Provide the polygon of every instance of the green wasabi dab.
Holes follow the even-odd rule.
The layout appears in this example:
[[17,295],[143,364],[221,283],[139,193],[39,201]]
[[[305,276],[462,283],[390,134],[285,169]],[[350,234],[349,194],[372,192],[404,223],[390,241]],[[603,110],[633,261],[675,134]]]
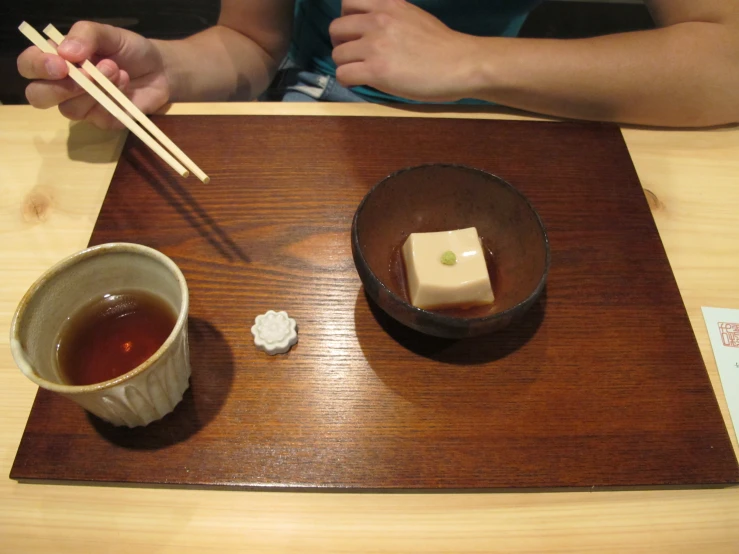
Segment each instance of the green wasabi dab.
[[442,264],[451,266],[456,264],[457,259],[455,253],[451,251],[447,251],[442,254],[441,258],[441,262]]

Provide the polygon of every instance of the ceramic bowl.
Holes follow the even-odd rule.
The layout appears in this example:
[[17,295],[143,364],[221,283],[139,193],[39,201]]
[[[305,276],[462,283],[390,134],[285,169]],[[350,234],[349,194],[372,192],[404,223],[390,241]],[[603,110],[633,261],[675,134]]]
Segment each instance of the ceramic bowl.
[[[351,233],[352,252],[356,268],[367,294],[382,310],[401,323],[425,334],[454,339],[478,336],[501,330],[522,317],[537,300],[545,287],[550,265],[550,247],[545,229],[539,216],[526,197],[510,184],[497,176],[475,168],[456,165],[432,164],[403,169],[388,176],[372,188],[359,205],[354,216]],[[494,262],[493,280],[494,302],[487,310],[476,309],[474,315],[467,317],[415,308],[406,298],[404,283],[399,279],[395,267],[399,248],[410,233],[454,230],[474,226],[492,254]]]

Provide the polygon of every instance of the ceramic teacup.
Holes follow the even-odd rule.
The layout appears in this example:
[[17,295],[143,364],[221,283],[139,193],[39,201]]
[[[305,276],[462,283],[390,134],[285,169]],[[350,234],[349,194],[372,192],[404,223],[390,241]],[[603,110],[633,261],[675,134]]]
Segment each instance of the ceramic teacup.
[[[67,257],[47,271],[32,285],[19,304],[11,326],[11,352],[20,370],[37,385],[71,399],[90,412],[115,425],[133,427],[146,425],[170,413],[180,401],[189,385],[190,369],[187,330],[189,295],[184,275],[172,260],[157,250],[137,244],[112,243],[92,247]],[[159,349],[141,364],[119,377],[103,382],[80,386],[68,384],[63,377],[56,354],[60,331],[70,316],[95,299],[118,290],[139,290],[154,295],[168,304],[177,316],[174,328]]]

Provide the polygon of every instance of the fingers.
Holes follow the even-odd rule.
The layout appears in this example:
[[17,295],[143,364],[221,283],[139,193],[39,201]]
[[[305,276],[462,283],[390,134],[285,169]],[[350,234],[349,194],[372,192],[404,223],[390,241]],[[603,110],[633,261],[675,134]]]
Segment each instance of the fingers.
[[97,103],[90,111],[85,119],[88,122],[102,129],[122,129],[124,126],[104,108]]
[[[85,120],[101,128],[107,129],[114,128],[122,128],[121,124],[90,96],[86,94],[81,94],[59,103],[59,110],[62,115],[72,120]],[[125,91],[130,81],[130,77],[127,72],[118,69],[116,65],[109,60],[104,60],[97,65],[98,69],[116,85],[120,90]]]
[[[30,104],[37,108],[46,109],[83,95],[84,90],[71,79],[67,78],[59,81],[41,80],[34,81],[27,86],[26,91],[26,96]],[[121,87],[121,73],[115,63],[109,60],[104,60],[97,65],[98,69],[113,82]],[[126,85],[128,78],[127,73],[126,76]]]
[[57,48],[59,55],[73,63],[80,63],[86,59],[90,59],[94,56],[107,57],[115,55],[122,47],[124,41],[121,29],[108,25],[85,21],[81,21],[74,24],[71,28],[65,39]]
[[342,0],[342,16],[353,14],[367,13],[375,11],[385,11],[390,10],[405,2],[405,0]]
[[60,81],[38,80],[33,82],[28,85],[26,89],[26,97],[30,104],[36,108],[45,109],[55,106],[68,99],[76,97],[83,93],[82,89],[75,82],[70,79],[64,79]]
[[340,84],[345,87],[351,87],[365,85],[370,85],[372,76],[370,73],[366,63],[358,62],[354,62],[338,67],[336,71],[336,77]]
[[21,76],[28,79],[44,79],[53,80],[62,79],[67,76],[68,72],[67,66],[63,59],[58,56],[44,53],[35,46],[31,46],[21,53],[17,60],[17,67]]
[[[81,94],[66,100],[59,102],[59,111],[66,117],[72,120],[82,120],[87,118],[91,111],[97,104],[96,100],[87,94]],[[115,84],[120,88],[120,72],[113,62],[106,60],[98,64],[98,69]]]
[[[44,53],[35,46],[27,48],[17,59],[18,72],[25,78],[34,80],[26,89],[26,97],[33,106],[44,109],[60,104],[81,95],[82,89],[68,77],[69,70],[64,58],[74,63],[80,63],[86,59],[114,54],[121,46],[121,31],[111,26],[87,22],[78,22],[72,28],[67,37],[58,48],[60,56]],[[101,68],[106,75],[117,81],[118,75],[118,66],[114,63],[107,60]]]
[[[79,64],[88,59],[92,60],[114,56],[122,49],[125,41],[122,30],[111,26],[88,22],[78,22],[73,26],[65,39],[57,48],[59,56],[42,53],[36,46],[27,49],[18,57],[17,64],[19,73],[24,77],[33,80],[26,89],[26,96],[33,106],[43,109],[58,105],[62,115],[73,120],[86,120],[101,128],[122,128],[122,125],[68,76],[68,69],[65,59],[70,62]],[[130,76],[127,71],[121,70],[113,60],[104,59],[96,66],[108,79],[120,89],[125,91],[130,82]]]
[[[371,57],[375,48],[372,38],[380,30],[387,26],[392,16],[382,12],[370,13],[352,13],[333,21],[329,30],[333,46],[332,57],[337,66],[336,75],[341,84],[348,87],[369,84],[371,76],[369,65],[366,61]],[[366,8],[387,3],[382,0],[358,0],[350,2],[345,1],[343,5],[349,10],[355,10],[359,12]],[[379,62],[375,61],[374,66]]]
[[83,60],[114,56],[123,46],[123,35],[120,29],[107,25],[83,21],[75,24],[65,39],[57,48],[58,56],[44,53],[35,46],[27,48],[17,59],[18,72],[27,79],[38,79],[55,80],[65,78],[68,74],[68,69],[63,59],[80,64]]
[[64,60],[58,56],[44,53],[36,47],[32,46],[24,51],[17,60],[18,71],[23,77],[35,80],[26,87],[26,96],[30,104],[38,108],[45,109],[51,107],[68,98],[81,94],[81,90],[71,79],[67,78],[68,69]]
[[[93,101],[91,106],[88,102],[81,102],[83,101],[92,100],[88,95],[59,105],[59,110],[61,114],[69,119],[76,121],[83,120],[94,125],[99,128],[104,129],[120,129],[125,127],[102,106]],[[84,114],[76,112],[79,110],[86,110]]]
[[364,41],[358,40],[344,43],[334,48],[332,52],[332,57],[337,67],[338,67],[355,62],[365,61],[366,57],[365,51],[366,47]]
[[344,43],[357,40],[359,39],[382,24],[381,17],[374,17],[363,14],[355,14],[342,17],[334,20],[329,27],[329,33],[333,46],[336,47]]

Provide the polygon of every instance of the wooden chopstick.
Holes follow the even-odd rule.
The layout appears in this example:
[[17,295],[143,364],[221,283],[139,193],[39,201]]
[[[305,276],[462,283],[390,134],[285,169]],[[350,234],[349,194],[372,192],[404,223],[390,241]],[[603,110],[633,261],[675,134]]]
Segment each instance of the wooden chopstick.
[[[99,103],[148,146],[177,172],[184,177],[189,176],[189,171],[158,143],[127,114],[89,79],[74,65],[65,60],[69,71],[69,76]],[[19,27],[20,32],[30,40],[33,44],[46,53],[57,54],[56,50],[39,32],[25,21]]]
[[[89,60],[85,60],[81,66],[115,100],[181,162],[204,183],[209,183],[209,177],[172,141],[124,94],[93,65]],[[49,24],[43,31],[46,35],[58,45],[65,39],[64,35],[55,28],[53,24]]]

